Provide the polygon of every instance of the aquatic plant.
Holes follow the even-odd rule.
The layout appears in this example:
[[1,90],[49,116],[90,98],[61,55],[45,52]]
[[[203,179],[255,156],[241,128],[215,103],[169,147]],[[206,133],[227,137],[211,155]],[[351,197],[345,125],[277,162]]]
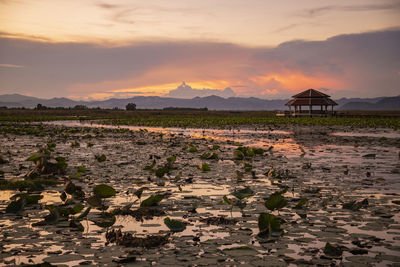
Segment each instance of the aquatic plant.
[[300,199],[298,203],[297,202],[296,206],[292,207],[295,209],[302,209],[304,206],[305,205],[307,204],[308,200],[307,198],[302,198],[304,199]]
[[30,156],[26,161],[32,161],[36,166],[25,175],[29,178],[34,178],[38,177],[42,175],[51,174],[65,174],[65,171],[68,165],[64,157],[59,157],[53,158],[51,153],[54,152],[55,144],[49,142],[47,145],[40,148],[38,152]]
[[164,196],[164,194],[155,194],[157,195],[152,195],[146,199],[141,202],[140,207],[150,207],[159,205],[159,203],[163,200]]
[[276,192],[271,195],[270,196],[264,203],[266,208],[272,211],[281,209],[286,206],[288,202],[287,201],[281,194],[281,192]]
[[106,161],[106,156],[103,154],[99,155],[95,155],[96,160],[101,163],[102,162]]
[[263,237],[279,236],[283,233],[280,227],[280,219],[275,216],[271,214],[262,213],[259,215],[258,222],[259,232],[258,236]]
[[93,192],[95,196],[102,198],[108,198],[112,197],[116,195],[116,190],[110,186],[103,184],[99,184],[101,185],[97,185],[93,188]]
[[203,172],[207,172],[212,170],[211,169],[210,166],[206,163],[202,163],[199,165],[199,169],[203,171]]
[[185,230],[186,228],[186,226],[182,221],[171,219],[168,217],[167,216],[164,220],[164,224],[173,232],[181,232]]
[[205,152],[199,157],[202,159],[210,160],[217,159],[218,159],[218,155],[214,152],[210,153],[211,152]]

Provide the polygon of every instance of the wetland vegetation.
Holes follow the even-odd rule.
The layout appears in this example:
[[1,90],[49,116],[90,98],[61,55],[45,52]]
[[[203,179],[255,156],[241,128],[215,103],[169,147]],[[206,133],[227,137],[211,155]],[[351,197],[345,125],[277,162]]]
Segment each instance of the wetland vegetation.
[[[175,111],[142,111],[133,111],[119,120],[119,114],[128,114],[126,110],[94,115],[81,113],[72,115],[44,113],[38,118],[23,112],[16,115],[7,109],[8,114],[1,113],[0,134],[1,141],[0,152],[0,263],[6,265],[40,264],[73,266],[80,265],[123,266],[130,264],[140,266],[161,265],[196,266],[212,265],[234,266],[245,265],[253,266],[340,265],[348,266],[393,265],[400,263],[400,139],[398,118],[347,118],[299,119],[277,118],[262,112],[249,113],[194,111],[181,115]],[[147,128],[141,126],[197,127],[202,129],[177,129]],[[101,127],[88,119],[99,119],[108,125]],[[68,119],[80,117],[85,123],[63,121]],[[44,123],[37,120],[59,120]]]

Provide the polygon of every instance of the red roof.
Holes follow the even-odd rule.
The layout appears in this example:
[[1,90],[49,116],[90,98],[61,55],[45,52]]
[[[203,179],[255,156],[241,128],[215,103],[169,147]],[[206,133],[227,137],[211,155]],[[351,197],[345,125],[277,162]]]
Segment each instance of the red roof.
[[309,89],[305,91],[298,94],[294,95],[292,100],[285,104],[287,106],[297,106],[322,105],[322,106],[326,105],[331,106],[338,105],[336,102],[330,99],[330,96],[313,89]]

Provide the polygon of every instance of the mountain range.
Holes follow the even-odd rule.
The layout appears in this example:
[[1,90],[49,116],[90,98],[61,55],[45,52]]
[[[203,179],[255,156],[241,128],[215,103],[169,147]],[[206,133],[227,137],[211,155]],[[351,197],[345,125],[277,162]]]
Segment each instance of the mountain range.
[[[196,97],[189,99],[167,97],[149,96],[138,96],[124,99],[114,98],[98,101],[77,101],[66,98],[60,98],[44,99],[16,94],[5,94],[0,96],[0,107],[15,108],[31,108],[36,107],[38,103],[48,107],[73,107],[77,105],[83,105],[92,108],[99,107],[109,109],[117,107],[123,109],[129,103],[135,103],[138,109],[160,109],[168,107],[191,108],[207,108],[210,110],[286,110],[287,108],[284,104],[290,99],[271,100],[261,99],[252,97],[248,98],[238,97],[233,97],[225,98],[213,95],[202,97]],[[400,110],[400,95],[393,97],[363,98],[343,98],[334,100],[339,104],[335,109],[344,110]]]

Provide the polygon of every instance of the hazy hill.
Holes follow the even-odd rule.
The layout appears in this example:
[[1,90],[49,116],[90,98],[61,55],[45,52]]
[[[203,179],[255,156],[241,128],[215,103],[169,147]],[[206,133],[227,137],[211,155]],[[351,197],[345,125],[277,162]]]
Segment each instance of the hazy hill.
[[396,96],[398,97],[390,97],[380,98],[376,101],[368,101],[360,99],[359,101],[352,101],[348,102],[341,106],[342,111],[343,110],[400,110],[400,96]]
[[[73,107],[77,105],[84,105],[91,108],[95,107],[106,108],[125,108],[126,104],[131,103],[135,103],[139,109],[161,109],[167,107],[198,108],[207,108],[211,110],[284,110],[288,108],[284,105],[289,99],[277,100],[268,100],[256,98],[247,98],[235,97],[223,98],[215,95],[203,97],[195,97],[191,99],[151,96],[139,96],[131,98],[121,99],[114,98],[100,101],[77,101],[66,98],[61,98],[43,99],[15,94],[8,94],[6,95],[0,95],[0,106],[13,107],[21,107],[32,108],[39,104],[50,107]],[[368,98],[364,99],[360,98],[343,98],[335,100],[339,105],[334,109],[349,110],[400,110],[400,96],[395,97],[388,97]]]

